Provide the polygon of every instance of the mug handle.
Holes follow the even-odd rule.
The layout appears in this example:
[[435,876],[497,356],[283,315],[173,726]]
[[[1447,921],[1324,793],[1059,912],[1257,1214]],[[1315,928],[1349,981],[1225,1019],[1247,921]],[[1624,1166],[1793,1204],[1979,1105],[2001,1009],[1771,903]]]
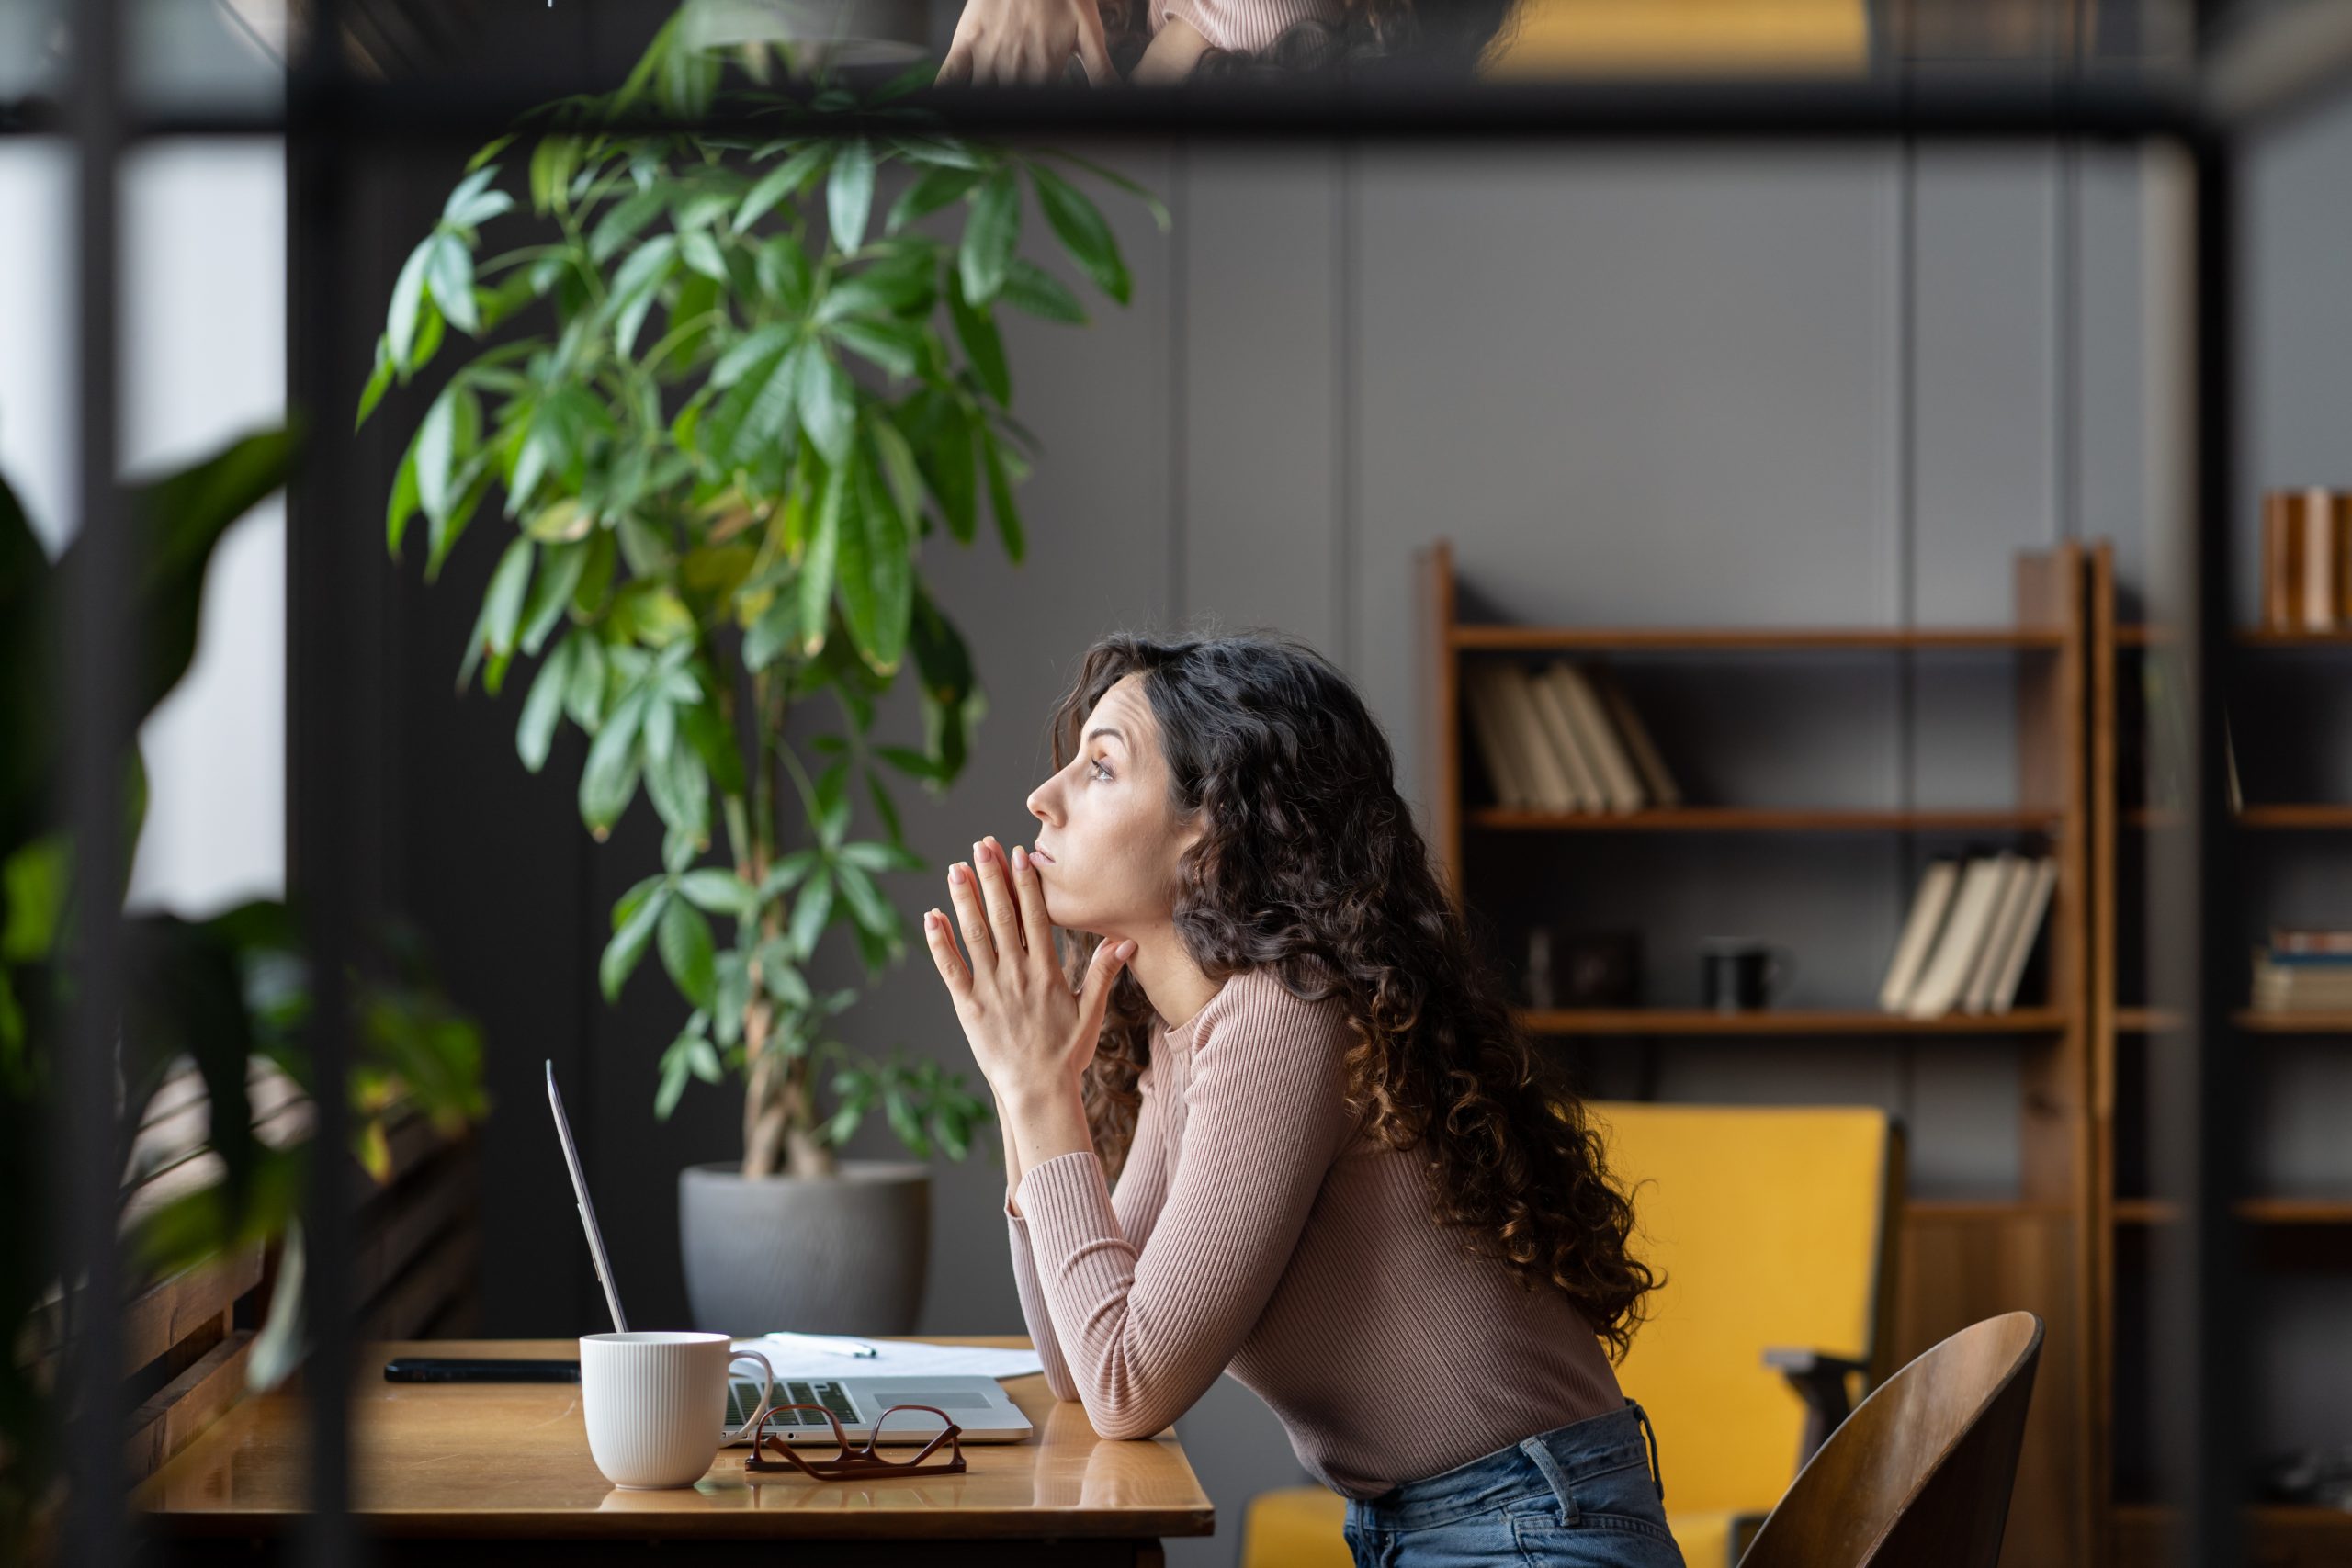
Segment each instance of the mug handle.
[[748,1434],[765,1414],[773,1398],[775,1376],[772,1365],[764,1355],[757,1351],[731,1352],[728,1364],[729,1374],[737,1362],[747,1360],[756,1361],[762,1366],[765,1380],[762,1397],[752,1416],[740,1427],[729,1434],[730,1438],[739,1438]]
[[1795,973],[1793,954],[1791,950],[1776,946],[1770,948],[1765,982],[1767,1000],[1777,1002],[1785,992]]

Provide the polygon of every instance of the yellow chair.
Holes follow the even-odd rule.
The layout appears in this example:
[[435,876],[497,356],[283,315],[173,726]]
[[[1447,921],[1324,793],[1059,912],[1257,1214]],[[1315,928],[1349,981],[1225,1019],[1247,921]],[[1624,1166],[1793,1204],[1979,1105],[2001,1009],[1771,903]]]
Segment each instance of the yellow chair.
[[[1802,1465],[1863,1393],[1891,1371],[1892,1244],[1904,1186],[1901,1129],[1879,1110],[1849,1107],[1736,1107],[1594,1101],[1589,1108],[1608,1144],[1611,1173],[1634,1194],[1637,1255],[1666,1275],[1617,1378],[1653,1417],[1658,1435],[1668,1520],[1690,1568],[1730,1568]],[[1246,1509],[1241,1568],[1345,1568],[1351,1558],[1340,1532],[1345,1500],[1319,1486],[1261,1493]]]

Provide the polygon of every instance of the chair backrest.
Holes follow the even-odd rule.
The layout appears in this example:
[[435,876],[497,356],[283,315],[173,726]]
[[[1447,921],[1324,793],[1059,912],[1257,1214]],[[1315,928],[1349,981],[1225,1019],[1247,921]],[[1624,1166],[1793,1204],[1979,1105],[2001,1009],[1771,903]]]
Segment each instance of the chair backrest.
[[1882,1376],[1891,1355],[1891,1223],[1901,1203],[1901,1131],[1883,1111],[1865,1107],[1754,1107],[1593,1101],[1587,1106],[1606,1141],[1611,1173],[1634,1195],[1636,1254],[1666,1275],[1618,1372],[1620,1384],[1651,1414],[1667,1442],[1661,1456],[1668,1510],[1768,1511],[1781,1497],[1798,1466],[1806,1408],[1781,1373],[1762,1363],[1764,1349],[1783,1347],[1823,1351],[1865,1362]]
[[1862,1568],[1870,1563],[1920,1568],[1993,1568],[1998,1560],[2042,1337],[2041,1321],[2020,1310],[1979,1322],[1928,1349],[1871,1393],[1807,1464],[1758,1535],[1740,1568]]

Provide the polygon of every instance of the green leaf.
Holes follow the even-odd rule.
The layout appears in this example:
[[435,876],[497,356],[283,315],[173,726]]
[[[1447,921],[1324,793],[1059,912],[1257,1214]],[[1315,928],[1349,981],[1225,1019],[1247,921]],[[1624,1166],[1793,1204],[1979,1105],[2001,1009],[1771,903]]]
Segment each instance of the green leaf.
[[823,647],[827,617],[826,613],[832,592],[847,483],[841,468],[832,468],[825,476],[814,529],[800,567],[797,593],[803,653],[814,655]]
[[886,219],[885,232],[895,233],[904,226],[956,201],[979,182],[981,175],[978,170],[945,166],[931,166],[910,183],[893,204]]
[[922,470],[955,539],[967,547],[975,538],[978,512],[977,458],[972,417],[960,399],[935,394],[921,405],[912,440]]
[[451,324],[471,335],[480,331],[474,295],[472,256],[463,241],[453,234],[444,232],[432,241],[426,279],[435,301]]
[[739,919],[751,919],[756,909],[754,891],[745,880],[729,870],[707,866],[684,874],[677,881],[678,891],[698,907],[709,912]]
[[991,301],[1002,286],[1018,243],[1021,211],[1018,187],[1010,170],[1001,170],[989,176],[972,195],[970,214],[959,249],[959,266],[965,297],[975,304]]
[[690,1064],[684,1050],[687,1040],[682,1035],[663,1055],[660,1065],[661,1077],[653,1107],[658,1121],[668,1121],[681,1099],[690,1075]]
[[930,1145],[918,1118],[901,1092],[895,1086],[886,1089],[884,1095],[886,1117],[894,1132],[913,1154],[922,1157],[929,1156]]
[[376,344],[374,366],[369,378],[363,389],[354,424],[355,431],[363,426],[388,389],[394,375],[395,367],[390,355],[388,337],[380,333]]
[[424,436],[421,425],[405,450],[397,470],[386,513],[387,550],[395,560],[399,558],[407,524],[419,510],[420,502],[417,471],[418,447]]
[[550,750],[553,736],[563,714],[565,694],[571,674],[574,640],[559,643],[542,663],[523,705],[516,735],[517,753],[528,772],[537,774],[543,768]]
[[899,934],[899,922],[895,909],[881,893],[866,871],[845,858],[836,860],[832,867],[833,874],[856,919],[865,928],[878,935],[895,936]]
[[746,777],[735,734],[729,723],[714,710],[714,705],[707,701],[687,705],[680,713],[680,728],[700,759],[709,778],[723,795],[741,796],[746,792]]
[[712,1002],[715,985],[713,936],[707,919],[684,898],[668,900],[660,917],[657,940],[663,964],[683,996],[698,1007],[708,1008]]
[[477,662],[485,653],[505,656],[513,652],[537,547],[527,536],[517,536],[503,554],[487,591],[457,680],[459,692],[467,688]]
[[983,458],[991,506],[1008,558],[1016,565],[1023,560],[1025,551],[1023,525],[1013,499],[1012,485],[1006,470],[1004,456],[993,434],[982,425],[980,434]]
[[642,956],[671,899],[669,889],[657,884],[626,916],[605,948],[599,965],[600,986],[607,1003],[616,1003],[621,987]]
[[754,273],[762,289],[788,315],[797,318],[807,311],[813,285],[813,271],[808,256],[797,236],[782,233],[761,244]]
[[925,342],[923,330],[903,322],[850,319],[834,321],[825,330],[833,340],[865,357],[895,377],[905,378],[915,374]]
[[606,665],[602,640],[590,628],[575,629],[565,644],[571,649],[570,675],[564,693],[565,712],[584,730],[594,731],[603,718]]
[[[855,498],[864,542],[863,579],[869,600],[867,630],[860,640],[876,674],[893,676],[904,658],[911,601],[913,559],[908,524],[873,463],[859,463]],[[842,570],[845,583],[853,576],[846,564]]]
[[1058,175],[1042,164],[1031,164],[1028,169],[1046,220],[1073,258],[1104,292],[1124,305],[1129,301],[1132,290],[1130,276],[1111,231],[1091,200]]
[[802,886],[788,926],[788,935],[795,952],[804,959],[811,953],[830,917],[833,901],[834,886],[829,867],[820,866]]
[[797,597],[777,593],[744,634],[741,653],[746,668],[753,673],[761,672],[795,644],[799,626],[799,608]]
[[696,231],[684,234],[679,243],[680,257],[691,270],[723,285],[729,280],[726,263],[718,243],[707,231]]
[[419,500],[428,518],[437,524],[446,523],[456,502],[455,472],[457,463],[470,452],[478,422],[478,406],[460,382],[452,381],[430,405],[419,431],[413,450]]
[[508,209],[512,205],[511,198],[488,188],[497,173],[496,167],[476,164],[469,169],[467,175],[447,198],[443,211],[443,221],[453,229],[469,229]]
[[589,238],[589,254],[597,265],[604,265],[667,208],[672,193],[660,185],[633,193],[611,207],[599,220]]
[[617,270],[603,310],[614,325],[614,342],[617,352],[625,355],[632,353],[634,341],[662,285],[678,263],[678,237],[662,233],[639,246]]
[[589,542],[584,539],[548,546],[540,570],[534,581],[525,611],[519,646],[525,653],[537,656],[570,605],[592,551]]
[[798,389],[797,346],[780,336],[741,370],[738,378],[722,392],[703,421],[700,436],[705,448],[726,468],[747,464],[775,448],[792,427]]
[[1086,170],[1113,186],[1143,201],[1161,233],[1169,232],[1172,225],[1172,218],[1167,206],[1157,195],[1137,182],[1101,164],[1060,149],[1048,149],[1046,154]]
[[841,145],[828,180],[828,218],[833,245],[844,254],[854,254],[862,246],[869,218],[876,175],[876,158],[871,144],[863,138],[854,138]]
[[623,697],[605,718],[594,738],[580,786],[580,803],[583,820],[594,837],[602,842],[635,795],[638,780],[638,731],[647,699],[641,686]]
[[1011,265],[1001,297],[1004,302],[1037,317],[1069,324],[1084,324],[1088,318],[1077,296],[1057,278],[1027,258],[1016,256]]
[[732,224],[738,232],[744,231],[785,198],[796,195],[831,160],[834,143],[821,140],[799,148],[752,186],[736,214]]
[[966,299],[960,276],[950,294],[950,312],[958,338],[981,385],[1001,406],[1011,401],[1009,372],[1001,342],[990,310],[986,307],[973,305]]
[[425,290],[427,271],[440,235],[429,235],[410,253],[395,282],[389,310],[386,335],[389,350],[395,364],[404,369],[416,368],[412,357],[417,339],[419,308]]
[[798,357],[795,391],[802,427],[829,467],[838,467],[847,459],[854,434],[856,415],[856,392],[847,375],[818,340],[805,338],[796,352]]
[[543,137],[535,146],[530,166],[530,186],[535,211],[542,212],[568,210],[568,188],[579,154],[580,140],[569,135],[558,134]]

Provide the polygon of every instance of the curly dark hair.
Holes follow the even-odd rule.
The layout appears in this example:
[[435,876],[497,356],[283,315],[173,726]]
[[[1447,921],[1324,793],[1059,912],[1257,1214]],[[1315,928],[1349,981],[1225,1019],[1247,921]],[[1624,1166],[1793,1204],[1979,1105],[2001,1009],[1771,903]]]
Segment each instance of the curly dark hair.
[[[1081,724],[1112,684],[1139,671],[1170,772],[1170,804],[1182,818],[1199,815],[1204,833],[1180,862],[1173,925],[1189,956],[1213,980],[1264,966],[1303,1001],[1341,997],[1355,1043],[1345,1056],[1349,1103],[1368,1108],[1365,1131],[1391,1147],[1421,1151],[1434,1223],[1463,1229],[1465,1251],[1505,1262],[1524,1287],[1563,1290],[1621,1360],[1658,1278],[1627,1251],[1634,1211],[1606,1169],[1603,1144],[1556,1057],[1537,1048],[1511,1016],[1497,970],[1469,933],[1395,784],[1393,749],[1346,675],[1296,638],[1256,631],[1167,641],[1120,632],[1095,643],[1055,714],[1048,731],[1057,772],[1077,752]],[[1096,1151],[1115,1178],[1134,1135],[1155,1011],[1131,970],[1121,969],[1113,984],[1101,1038],[1083,1087]],[[1062,961],[1075,988],[1102,936],[1074,931]]]
[[[1212,48],[1204,52],[1192,75],[1200,81],[1272,80],[1410,71],[1419,75],[1464,76],[1473,73],[1496,38],[1513,18],[1519,0],[1343,0],[1343,15],[1339,20],[1310,19],[1293,24],[1264,49],[1252,52]],[[1148,0],[1099,0],[1110,54],[1120,75],[1128,74],[1149,43]]]

